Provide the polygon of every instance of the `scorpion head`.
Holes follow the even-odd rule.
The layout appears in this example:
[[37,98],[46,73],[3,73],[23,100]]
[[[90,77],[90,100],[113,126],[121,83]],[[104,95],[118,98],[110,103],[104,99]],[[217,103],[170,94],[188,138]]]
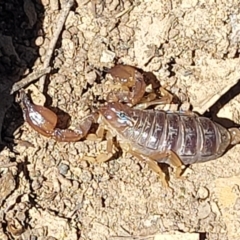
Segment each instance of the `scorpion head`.
[[128,127],[132,127],[134,124],[132,117],[132,112],[130,107],[121,103],[117,102],[111,102],[113,103],[109,103],[105,106],[100,109],[100,112],[101,114],[110,125],[118,130],[123,130]]

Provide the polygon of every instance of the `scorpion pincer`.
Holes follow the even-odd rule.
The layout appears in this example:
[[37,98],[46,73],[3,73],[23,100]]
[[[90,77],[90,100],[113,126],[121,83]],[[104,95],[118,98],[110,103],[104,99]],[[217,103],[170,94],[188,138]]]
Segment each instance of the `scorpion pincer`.
[[[152,169],[159,174],[165,186],[167,186],[165,175],[162,171],[158,163],[166,163],[176,167],[176,176],[180,177],[182,170],[182,165],[186,165],[203,162],[216,159],[223,155],[230,147],[240,142],[240,130],[237,128],[231,128],[227,129],[215,122],[205,117],[191,113],[169,112],[146,108],[152,105],[168,103],[171,101],[170,95],[150,102],[140,102],[144,95],[146,86],[143,75],[138,70],[133,67],[125,65],[115,65],[109,72],[112,77],[115,88],[109,93],[108,102],[103,106],[82,120],[79,130],[74,131],[68,129],[64,130],[56,128],[57,116],[47,108],[31,103],[24,91],[21,91],[22,106],[24,117],[31,127],[43,135],[54,138],[58,141],[77,141],[86,137],[93,123],[99,123],[99,127],[110,131],[111,135],[116,137],[119,144],[122,148],[138,158],[147,162]],[[119,85],[119,89],[115,87]]]

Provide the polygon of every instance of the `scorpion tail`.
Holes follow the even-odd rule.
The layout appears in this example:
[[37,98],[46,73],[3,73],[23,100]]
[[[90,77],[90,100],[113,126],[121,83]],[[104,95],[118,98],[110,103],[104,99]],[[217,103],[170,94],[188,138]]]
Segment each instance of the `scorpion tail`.
[[232,128],[228,129],[229,132],[231,137],[231,141],[230,143],[231,145],[235,145],[240,143],[240,128]]

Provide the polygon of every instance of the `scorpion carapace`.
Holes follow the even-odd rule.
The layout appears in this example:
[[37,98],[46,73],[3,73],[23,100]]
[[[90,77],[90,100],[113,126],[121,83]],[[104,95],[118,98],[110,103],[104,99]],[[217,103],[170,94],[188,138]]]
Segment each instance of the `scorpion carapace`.
[[[150,103],[147,97],[137,105],[137,103],[143,98],[146,86],[143,75],[132,66],[117,65],[108,71],[113,78],[114,90],[109,93],[108,102],[103,106],[82,120],[78,130],[62,130],[56,128],[57,116],[47,108],[30,103],[30,102],[24,91],[21,92],[22,106],[25,119],[33,129],[45,136],[51,137],[59,141],[78,141],[87,135],[93,123],[98,123],[100,127],[109,131],[111,135],[116,137],[121,147],[135,156],[147,162],[152,169],[157,172],[163,181],[164,185],[167,185],[164,174],[158,164],[162,162],[177,166],[176,174],[178,177],[181,173],[181,166],[216,159],[222,155],[232,146],[240,142],[240,130],[236,128],[227,129],[205,117],[199,116],[193,113],[167,112],[161,110],[143,109],[152,105],[168,103],[172,100],[172,96],[165,91],[162,92],[166,95],[159,99],[155,99]],[[103,160],[109,160],[109,156]]]

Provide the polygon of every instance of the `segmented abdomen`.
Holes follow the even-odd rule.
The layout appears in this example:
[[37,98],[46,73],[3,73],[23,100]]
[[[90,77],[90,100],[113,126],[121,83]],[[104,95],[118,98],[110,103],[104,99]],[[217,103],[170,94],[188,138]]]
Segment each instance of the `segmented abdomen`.
[[145,153],[162,152],[169,150],[174,151],[180,158],[184,164],[191,164],[197,162],[202,162],[218,158],[223,154],[230,143],[230,136],[228,131],[221,126],[207,118],[194,115],[190,115],[177,113],[167,113],[163,111],[159,111],[147,110],[143,111],[137,110],[133,110],[132,113],[135,124],[131,127],[129,127],[124,131],[123,135],[132,142],[140,149],[145,149]]

